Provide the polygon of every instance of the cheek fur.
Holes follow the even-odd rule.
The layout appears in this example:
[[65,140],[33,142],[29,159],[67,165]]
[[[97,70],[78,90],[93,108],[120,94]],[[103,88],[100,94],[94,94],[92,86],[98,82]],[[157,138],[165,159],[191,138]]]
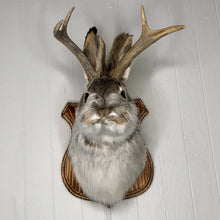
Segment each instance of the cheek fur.
[[[76,118],[77,126],[82,134],[90,138],[99,139],[101,138],[104,141],[110,142],[115,141],[120,141],[126,139],[134,130],[137,126],[138,119],[137,118],[137,106],[133,103],[129,103],[125,106],[121,105],[115,107],[111,107],[111,110],[109,114],[105,119],[101,119],[98,113],[98,108],[94,104],[94,102],[89,102],[77,111]],[[95,104],[97,105],[97,101]]]

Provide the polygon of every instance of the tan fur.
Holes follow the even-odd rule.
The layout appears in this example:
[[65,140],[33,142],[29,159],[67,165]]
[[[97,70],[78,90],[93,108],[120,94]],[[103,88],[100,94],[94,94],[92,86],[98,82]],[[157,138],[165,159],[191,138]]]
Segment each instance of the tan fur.
[[129,114],[125,112],[121,114],[119,115],[121,116],[110,116],[108,117],[109,119],[114,121],[119,125],[125,123],[129,117]]
[[100,35],[97,35],[96,32],[97,30],[90,29],[88,32],[85,40],[83,52],[87,57],[89,61],[93,67],[100,77],[102,76],[111,75],[110,73],[112,69],[116,68],[116,67],[118,63],[123,57],[131,47],[132,43],[132,36],[127,33],[122,33],[116,37],[113,43],[107,63],[107,66],[105,63],[105,45]]
[[85,139],[85,145],[89,147],[102,148],[102,146],[100,144],[89,141],[86,137]]
[[109,58],[107,62],[107,69],[109,72],[116,67],[118,63],[129,49],[131,48],[132,42],[132,35],[130,35],[127,33],[122,33],[116,37],[113,43],[110,53]]
[[105,45],[100,35],[97,35],[94,31],[90,31],[87,35],[85,40],[83,52],[85,54],[98,75],[100,76],[102,72],[106,71],[105,70]]
[[90,125],[98,122],[99,121],[101,120],[99,119],[91,120],[90,118],[85,121],[87,125]]

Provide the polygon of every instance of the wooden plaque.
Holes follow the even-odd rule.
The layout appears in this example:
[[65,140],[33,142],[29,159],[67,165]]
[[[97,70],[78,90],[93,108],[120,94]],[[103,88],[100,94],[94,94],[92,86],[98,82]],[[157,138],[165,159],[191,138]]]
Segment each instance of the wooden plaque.
[[[63,181],[66,187],[69,191],[70,193],[79,198],[87,200],[91,200],[89,198],[84,195],[82,189],[78,183],[74,174],[74,167],[72,167],[71,161],[68,155],[68,147],[64,155],[62,163],[61,172]],[[125,199],[131,198],[139,195],[146,191],[150,186],[153,178],[153,172],[154,174],[153,166],[153,162],[150,154],[148,150],[147,151],[147,156],[146,154],[147,159],[144,171],[143,172],[136,182],[128,191],[124,198]],[[62,117],[67,121],[71,128],[72,128],[73,125],[75,121],[75,113],[78,103],[68,102],[62,112]],[[143,118],[148,114],[148,111],[145,106],[141,99],[137,98],[139,99],[134,99],[135,102],[138,108],[138,117],[140,122],[142,122]]]

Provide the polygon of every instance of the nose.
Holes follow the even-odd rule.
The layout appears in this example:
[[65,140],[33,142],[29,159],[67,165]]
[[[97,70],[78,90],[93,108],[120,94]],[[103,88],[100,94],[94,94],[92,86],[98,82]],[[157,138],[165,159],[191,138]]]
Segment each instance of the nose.
[[106,116],[109,114],[109,109],[105,108],[101,108],[103,109],[99,109],[98,112],[101,118],[105,117]]

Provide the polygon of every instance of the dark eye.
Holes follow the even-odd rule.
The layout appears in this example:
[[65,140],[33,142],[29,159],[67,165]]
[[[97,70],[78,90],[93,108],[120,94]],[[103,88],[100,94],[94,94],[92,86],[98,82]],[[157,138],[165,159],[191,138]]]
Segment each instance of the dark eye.
[[85,104],[89,96],[89,93],[85,93],[84,100]]
[[125,91],[121,91],[121,95],[125,100],[126,98],[126,96]]

